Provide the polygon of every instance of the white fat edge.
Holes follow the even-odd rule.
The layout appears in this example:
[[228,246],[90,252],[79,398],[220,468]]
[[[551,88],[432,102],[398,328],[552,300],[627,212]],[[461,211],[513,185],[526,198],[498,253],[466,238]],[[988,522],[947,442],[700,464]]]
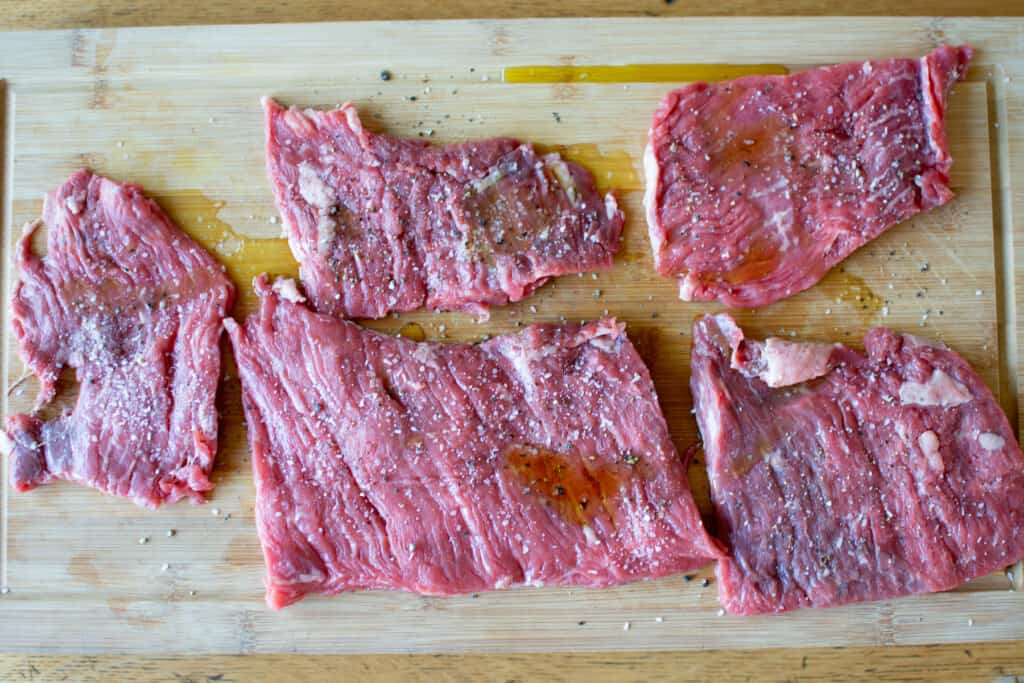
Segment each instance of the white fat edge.
[[773,448],[763,454],[762,459],[767,462],[773,469],[777,470],[784,465],[785,460],[783,451],[778,448]]
[[346,118],[346,122],[353,132],[362,137],[365,132],[357,111],[356,107],[350,103],[346,103],[342,108],[345,113]]
[[661,230],[657,220],[656,193],[660,175],[653,146],[649,141],[645,148],[642,159],[645,182],[645,188],[643,198],[643,204],[648,225],[648,230],[656,265],[661,251],[665,244],[667,238],[665,231]]
[[[38,229],[44,226],[44,221],[40,218],[36,218],[23,224],[21,233],[23,238],[31,236]],[[47,201],[45,197],[43,201]]]
[[[943,156],[939,146],[939,142],[932,134],[932,125],[935,121],[935,116],[937,113],[931,105],[931,97],[924,97],[923,99],[928,106],[924,106],[925,129],[927,134],[929,148],[940,160]],[[937,91],[932,82],[929,64],[928,55],[917,60],[919,64],[918,73],[919,84],[922,93],[932,93]]]
[[536,388],[530,368],[530,357],[521,346],[515,345],[510,353],[505,354],[511,363],[523,387],[527,404],[531,404],[536,402]]
[[604,198],[604,202],[606,213],[606,217],[610,220],[614,218],[619,209],[617,201],[612,193],[609,192]]
[[680,300],[689,302],[694,301],[694,295],[700,283],[699,279],[692,275],[692,273],[687,273],[685,276],[679,279],[679,298]]
[[588,544],[593,545],[599,545],[600,541],[594,531],[590,526],[585,524],[582,528]]
[[275,280],[272,286],[272,290],[281,297],[293,303],[302,303],[306,301],[306,297],[302,295],[298,288],[294,279],[288,278],[280,278]]
[[973,397],[964,385],[951,377],[940,369],[935,369],[927,381],[923,383],[915,382],[904,382],[899,388],[899,397],[902,405],[937,406],[944,407],[954,407],[971,401]]
[[[550,344],[533,351],[526,348],[520,343],[514,342],[508,350],[503,350],[502,355],[508,359],[516,373],[523,390],[525,406],[534,406],[538,404],[537,389],[534,379],[534,374],[531,370],[530,365],[531,360],[540,359],[550,354],[558,348],[558,344]],[[549,438],[555,438],[554,434],[548,433],[546,421],[540,420],[540,426]]]
[[335,220],[324,213],[321,213],[317,226],[317,250],[320,256],[325,257],[329,254],[332,245],[337,233],[337,224]]
[[936,471],[942,471],[944,467],[939,451],[939,439],[935,432],[931,430],[925,430],[918,435],[917,444],[922,453],[926,458],[931,468]]
[[4,429],[0,429],[0,454],[7,458],[12,454],[16,443],[12,440]]
[[[765,369],[760,375],[762,380],[770,387],[776,388],[798,384],[823,376],[829,371],[828,365],[834,346],[827,344],[820,344],[804,342],[791,342],[771,336],[764,344],[762,357],[765,362]],[[795,354],[803,372],[797,373],[797,379],[791,380],[786,378],[787,358]]]
[[[619,322],[613,322],[609,319],[602,319],[595,327],[594,333],[587,335],[579,335],[578,339],[582,338],[582,343],[590,344],[600,350],[608,353],[612,353],[618,340],[625,332],[625,323]],[[543,348],[547,354],[554,350],[550,345]]]
[[984,432],[979,435],[978,440],[982,448],[988,451],[996,451],[1002,449],[1006,443],[1005,439],[1001,435],[991,432]]
[[[722,432],[721,411],[718,401],[714,395],[709,397],[705,395],[705,400],[701,401],[704,408],[699,416],[703,418],[700,422],[705,451],[709,448],[709,444],[717,444],[720,440]],[[707,394],[701,382],[701,393]],[[704,429],[707,429],[707,435],[703,434]],[[724,387],[720,388],[724,393]],[[709,467],[709,475],[711,475],[711,471]]]
[[487,175],[480,179],[471,181],[471,186],[476,193],[481,193],[494,186],[506,175],[499,165],[491,170]]
[[610,353],[614,352],[615,344],[617,337],[613,337],[608,335],[600,335],[590,338],[587,343],[606,353]]
[[565,191],[571,203],[574,204],[579,203],[580,197],[576,184],[566,163],[560,159],[552,159],[547,164],[555,178]]
[[299,191],[304,200],[313,206],[325,211],[336,204],[336,196],[334,192],[320,177],[313,165],[306,161],[299,163]]
[[513,579],[508,576],[503,576],[495,581],[495,589],[504,589],[510,587],[513,583]]
[[79,215],[82,211],[84,207],[85,195],[84,193],[74,193],[65,198],[64,202],[65,206],[70,213],[74,215]]

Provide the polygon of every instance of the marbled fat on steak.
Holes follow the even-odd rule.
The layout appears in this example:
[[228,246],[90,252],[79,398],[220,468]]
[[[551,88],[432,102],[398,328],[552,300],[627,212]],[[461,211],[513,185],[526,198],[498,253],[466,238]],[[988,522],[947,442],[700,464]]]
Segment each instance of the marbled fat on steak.
[[272,288],[264,277],[256,282],[262,308],[242,325],[226,321],[239,369],[257,489],[256,521],[267,565],[267,602],[275,609],[311,594],[366,589],[397,589],[432,595],[446,595],[523,585],[607,586],[694,569],[721,555],[719,546],[706,534],[688,485],[685,463],[672,444],[647,370],[620,325],[610,318],[584,325],[539,325],[478,344],[418,343],[373,332],[329,315],[310,312],[291,281],[278,281]]
[[122,184],[82,170],[45,198],[43,219],[48,229],[48,252],[43,259],[31,253],[31,235],[41,222],[28,225],[16,252],[21,278],[14,291],[11,308],[13,330],[25,365],[41,380],[37,408],[53,399],[61,367],[75,368],[80,392],[74,409],[50,420],[23,414],[8,417],[5,443],[12,484],[22,492],[54,479],[72,480],[152,508],[188,496],[199,502],[213,485],[209,479],[217,447],[218,417],[215,402],[221,363],[219,342],[223,320],[234,300],[235,289],[219,264],[175,225],[138,185]]
[[352,318],[380,318],[391,312],[422,308],[465,310],[485,316],[489,306],[522,300],[554,275],[609,268],[620,245],[623,217],[613,195],[599,196],[591,174],[578,165],[561,160],[557,154],[538,155],[531,146],[506,137],[444,146],[371,133],[364,128],[353,104],[330,111],[287,109],[265,98],[268,172],[292,251],[299,262],[302,283],[316,311]]
[[763,306],[813,286],[836,264],[895,224],[952,199],[948,177],[951,162],[945,131],[946,99],[953,84],[965,74],[973,49],[945,46],[918,60],[899,59],[828,66],[787,76],[750,76],[727,82],[690,84],[669,94],[655,113],[644,158],[646,181],[645,206],[657,272],[680,280],[680,298],[689,301],[719,301],[734,308]]
[[958,355],[941,344],[883,329],[872,329],[864,339],[865,355],[840,345],[798,343],[771,338],[764,342],[748,340],[728,315],[699,318],[695,325],[691,385],[706,456],[719,537],[731,555],[718,563],[719,597],[727,611],[743,614],[774,612],[809,606],[821,607],[949,589],[1024,558],[1024,459],[1007,418],[978,374]]

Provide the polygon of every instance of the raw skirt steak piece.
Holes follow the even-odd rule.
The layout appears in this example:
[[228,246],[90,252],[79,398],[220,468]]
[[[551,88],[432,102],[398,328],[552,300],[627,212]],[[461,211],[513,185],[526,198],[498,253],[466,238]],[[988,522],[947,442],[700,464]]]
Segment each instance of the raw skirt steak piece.
[[961,357],[943,345],[884,329],[872,329],[864,339],[866,356],[841,345],[795,343],[772,338],[764,342],[748,340],[728,315],[699,318],[695,325],[691,386],[705,450],[719,537],[732,554],[718,563],[719,597],[727,611],[743,614],[775,612],[806,606],[821,607],[949,589],[1024,558],[1024,459],[1007,419],[983,381]]
[[213,485],[208,478],[216,454],[218,421],[215,399],[220,372],[220,338],[222,322],[234,300],[235,289],[219,264],[175,225],[138,185],[122,185],[83,169],[45,198],[43,219],[48,229],[48,254],[42,259],[31,253],[31,234],[42,222],[27,225],[16,254],[21,276],[11,302],[12,327],[25,364],[40,380],[37,408],[53,399],[61,367],[75,367],[80,392],[75,409],[49,420],[25,414],[8,417],[5,443],[13,486],[22,492],[55,479],[71,480],[152,508],[188,496],[198,502]]
[[390,337],[305,308],[292,281],[279,281],[272,287],[261,277],[254,283],[262,299],[260,311],[242,325],[226,320],[241,378],[257,490],[256,519],[267,567],[267,603],[277,609],[310,594],[363,589],[398,589],[443,596],[520,585],[573,585],[601,587],[693,569],[721,555],[719,546],[706,534],[688,486],[685,463],[672,444],[647,370],[620,325],[610,318],[585,325],[539,326],[479,344],[421,343]]
[[680,298],[689,301],[717,300],[732,307],[763,306],[815,285],[833,266],[895,224],[952,199],[947,177],[952,162],[947,146],[944,120],[947,96],[953,84],[965,74],[973,49],[945,46],[918,60],[900,59],[829,66],[786,76],[754,76],[721,83],[694,83],[668,94],[655,114],[644,159],[646,181],[645,206],[657,272],[680,280]]
[[590,172],[553,154],[538,156],[530,145],[503,138],[443,146],[375,134],[364,129],[352,103],[332,111],[287,109],[265,97],[268,171],[292,250],[300,264],[301,281],[316,311],[354,318],[374,318],[422,307],[469,311],[485,316],[489,306],[522,300],[554,275],[609,268],[620,245],[623,216],[613,195],[599,196]]

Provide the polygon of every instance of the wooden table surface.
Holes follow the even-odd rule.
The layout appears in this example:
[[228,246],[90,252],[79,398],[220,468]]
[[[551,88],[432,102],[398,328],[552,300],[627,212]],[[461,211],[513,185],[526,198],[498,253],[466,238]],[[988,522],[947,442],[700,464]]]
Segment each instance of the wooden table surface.
[[[687,680],[691,679],[836,681],[869,678],[876,680],[1024,681],[1024,641],[944,646],[699,651],[691,652],[508,655],[362,656],[223,656],[181,657],[0,655],[0,681],[80,680],[85,681],[239,681],[430,680]],[[776,0],[770,4],[759,0],[641,0],[635,2],[608,0],[521,0],[513,4],[505,0],[390,0],[385,3],[320,0],[174,0],[3,0],[0,4],[0,30],[232,23],[455,18],[501,18],[549,16],[845,15],[915,15],[980,16],[1024,15],[1023,0]]]

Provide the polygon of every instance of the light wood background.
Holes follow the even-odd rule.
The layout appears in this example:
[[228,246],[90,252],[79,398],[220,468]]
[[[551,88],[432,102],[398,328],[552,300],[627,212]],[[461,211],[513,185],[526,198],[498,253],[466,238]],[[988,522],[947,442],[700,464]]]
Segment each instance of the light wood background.
[[[1024,675],[1024,642],[916,647],[851,648],[559,655],[311,657],[303,656],[167,658],[151,657],[66,657],[6,655],[0,658],[0,680],[283,680],[338,680],[343,676],[360,679],[528,679],[609,678],[613,679],[762,678],[805,680],[842,680],[862,675],[882,679],[1013,680],[1014,675]],[[486,2],[456,2],[444,5],[406,0],[377,7],[370,3],[354,6],[322,2],[260,2],[241,5],[213,2],[44,2],[7,2],[0,6],[4,28],[54,28],[195,23],[526,16],[681,14],[722,14],[721,2],[649,2],[617,5],[598,1],[562,2],[552,7],[546,2],[517,3],[513,8]],[[1010,14],[1024,11],[1020,3],[1001,1],[979,7],[977,2],[886,2],[867,0],[855,3],[829,3],[829,13],[932,14]],[[817,2],[784,1],[767,5],[749,2],[734,3],[728,14],[773,13],[820,13]]]

